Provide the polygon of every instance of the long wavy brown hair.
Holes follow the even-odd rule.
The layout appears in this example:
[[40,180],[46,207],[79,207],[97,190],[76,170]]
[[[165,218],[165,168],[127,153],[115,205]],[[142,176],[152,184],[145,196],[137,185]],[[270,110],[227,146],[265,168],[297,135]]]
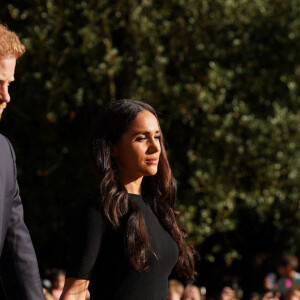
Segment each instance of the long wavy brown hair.
[[[143,216],[139,207],[130,198],[124,186],[121,182],[118,169],[112,156],[111,146],[117,144],[120,140],[122,136],[129,128],[138,113],[146,110],[150,112],[158,119],[156,112],[151,106],[143,102],[125,99],[112,102],[105,106],[96,121],[93,132],[91,146],[91,154],[93,167],[99,180],[100,195],[100,209],[103,217],[108,222],[117,230],[122,228],[127,257],[134,268],[138,271],[145,271],[148,269],[147,258],[147,252],[151,252],[155,255],[151,247],[148,237]],[[166,155],[163,138],[161,133],[161,151],[157,173],[153,176],[144,177],[142,181],[142,195],[146,199],[162,225],[175,241],[179,250],[179,256],[176,267],[178,273],[188,277],[194,277],[196,273],[195,268],[194,256],[196,252],[192,247],[187,244],[185,240],[186,234],[184,230],[178,223],[176,217],[177,214],[175,205],[176,199],[176,184],[169,165]]]

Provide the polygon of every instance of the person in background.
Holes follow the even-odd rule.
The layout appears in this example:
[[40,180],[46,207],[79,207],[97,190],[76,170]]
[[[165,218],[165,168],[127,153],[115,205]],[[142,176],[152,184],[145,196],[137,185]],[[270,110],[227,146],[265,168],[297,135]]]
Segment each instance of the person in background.
[[[32,243],[29,232],[24,222],[22,202],[19,193],[19,189],[17,181],[17,174],[15,156],[12,146],[7,138],[0,134],[0,270],[2,274],[1,279],[7,299],[18,300],[40,300],[44,299],[36,255]],[[15,68],[17,59],[24,54],[25,48],[16,34],[4,26],[0,24],[0,119],[10,100],[9,90],[9,85],[14,79]]]
[[46,278],[42,279],[42,285],[43,291],[45,298],[45,300],[54,300],[54,298],[51,293],[52,285],[51,281],[48,279],[44,279]]
[[185,289],[183,295],[182,300],[201,300],[201,297],[199,289],[197,286],[190,284],[188,284]]
[[235,290],[234,290],[230,287],[229,286],[225,286],[222,290],[220,294],[219,300],[237,300],[237,298]]
[[272,272],[270,272],[265,276],[264,280],[263,285],[265,292],[270,292],[277,291],[277,287],[276,274]]
[[170,292],[169,293],[168,298],[165,300],[181,300],[181,299],[178,293],[177,293],[173,291],[172,291]]
[[272,291],[272,292],[270,291],[268,292],[267,292],[263,294],[262,293],[261,300],[280,300],[280,293]]
[[65,281],[65,271],[61,270],[54,270],[52,276],[52,281],[51,279],[52,285],[51,293],[54,298],[54,300],[59,300],[60,297],[62,293]]
[[296,290],[294,290],[286,294],[286,297],[285,295],[284,300],[300,300],[300,291]]
[[256,292],[252,292],[249,297],[248,299],[251,300],[260,300],[261,299],[261,295],[260,294]]
[[297,272],[298,264],[298,259],[295,255],[289,254],[285,254],[282,258],[278,265],[277,270],[278,273],[281,277],[278,279],[277,284],[277,290],[283,297],[288,293],[293,290],[300,290],[300,273]]
[[184,285],[179,281],[174,279],[170,279],[172,280],[169,280],[169,285],[168,283],[169,289],[169,295],[168,300],[174,300],[181,299],[183,295],[184,291]]

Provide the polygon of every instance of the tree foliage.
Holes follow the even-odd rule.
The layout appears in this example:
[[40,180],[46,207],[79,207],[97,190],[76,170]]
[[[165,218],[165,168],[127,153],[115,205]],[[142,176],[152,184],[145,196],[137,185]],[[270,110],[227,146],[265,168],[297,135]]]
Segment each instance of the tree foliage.
[[141,99],[150,103],[160,112],[162,127],[167,138],[169,158],[179,187],[180,218],[190,234],[190,241],[197,245],[204,261],[214,262],[225,269],[237,260],[242,267],[253,265],[256,272],[269,259],[288,251],[300,254],[299,210],[300,200],[300,103],[299,99],[300,69],[300,6],[298,0],[213,0],[176,0],[160,2],[150,0],[86,1],[60,1],[46,0],[18,1],[14,0],[1,7],[1,22],[18,32],[28,51],[17,66],[17,81],[12,91],[13,99],[1,125],[1,130],[13,141],[17,154],[21,187],[28,221],[42,266],[57,263],[62,265],[66,255],[57,255],[65,246],[66,221],[74,206],[95,184],[93,177],[89,172],[86,147],[92,118],[100,107],[107,102],[123,98]]

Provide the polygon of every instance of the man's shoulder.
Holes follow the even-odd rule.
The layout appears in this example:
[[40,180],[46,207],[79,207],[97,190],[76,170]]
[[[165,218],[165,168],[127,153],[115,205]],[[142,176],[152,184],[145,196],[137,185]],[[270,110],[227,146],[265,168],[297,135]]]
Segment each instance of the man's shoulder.
[[2,158],[7,156],[14,157],[14,151],[12,146],[8,138],[1,134],[0,135],[0,147],[1,151],[0,153]]
[[8,138],[1,134],[0,135],[0,143],[1,145],[5,145],[10,146],[10,142],[9,142]]

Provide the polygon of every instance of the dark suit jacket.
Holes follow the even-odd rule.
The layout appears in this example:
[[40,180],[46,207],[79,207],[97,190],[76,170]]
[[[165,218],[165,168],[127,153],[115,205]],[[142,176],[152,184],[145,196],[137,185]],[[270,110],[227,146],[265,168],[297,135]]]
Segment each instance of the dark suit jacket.
[[28,230],[24,222],[23,215],[23,207],[19,193],[19,189],[16,177],[15,155],[12,147],[7,138],[0,134],[0,257],[0,265],[1,277],[7,299],[20,300],[40,300],[44,299],[36,256]]

